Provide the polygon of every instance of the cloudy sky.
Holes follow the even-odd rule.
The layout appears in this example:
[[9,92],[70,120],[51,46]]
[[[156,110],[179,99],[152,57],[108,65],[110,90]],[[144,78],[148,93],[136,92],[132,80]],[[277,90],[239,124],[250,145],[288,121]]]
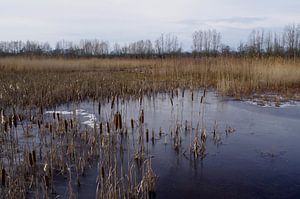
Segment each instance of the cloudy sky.
[[241,0],[80,0],[0,0],[1,9],[0,16],[0,40],[26,40],[49,41],[52,45],[56,41],[61,39],[76,41],[83,38],[92,39],[108,40],[112,43],[117,42],[124,43],[144,39],[155,39],[162,33],[173,33],[177,35],[184,44],[185,49],[189,48],[191,44],[191,35],[194,30],[203,29],[216,29],[222,33],[224,42],[234,46],[241,40],[245,40],[252,29],[260,29],[280,31],[287,24],[300,22],[300,0],[253,0],[249,1]]

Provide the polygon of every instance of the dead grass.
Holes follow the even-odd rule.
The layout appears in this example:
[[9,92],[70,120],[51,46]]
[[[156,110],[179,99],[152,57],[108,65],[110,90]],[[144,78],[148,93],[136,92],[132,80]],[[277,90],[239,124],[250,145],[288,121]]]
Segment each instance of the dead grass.
[[123,59],[119,58],[109,59],[93,59],[33,58],[9,57],[0,59],[0,107],[15,106],[49,106],[64,103],[71,101],[80,101],[86,99],[104,99],[116,95],[125,97],[128,96],[140,96],[143,94],[151,92],[165,92],[180,87],[195,89],[201,87],[210,87],[215,88],[220,95],[227,95],[234,96],[238,98],[255,94],[269,93],[282,95],[287,98],[296,99],[300,99],[300,59],[268,58],[257,59],[251,58],[230,58],[226,57],[210,58],[196,58],[140,59]]

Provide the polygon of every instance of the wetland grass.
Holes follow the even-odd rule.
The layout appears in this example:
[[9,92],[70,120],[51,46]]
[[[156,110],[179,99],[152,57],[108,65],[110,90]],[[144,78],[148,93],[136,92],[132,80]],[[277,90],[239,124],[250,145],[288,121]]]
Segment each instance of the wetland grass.
[[[148,149],[155,146],[161,141],[166,147],[170,146],[177,155],[183,155],[191,160],[204,159],[207,153],[207,144],[211,139],[215,145],[219,145],[223,135],[215,121],[212,132],[208,130],[205,120],[205,111],[206,89],[213,88],[221,95],[230,95],[238,98],[254,94],[269,92],[293,99],[299,99],[300,77],[300,60],[293,60],[279,58],[255,59],[222,57],[212,58],[125,59],[76,59],[26,58],[17,57],[13,58],[0,58],[0,87],[0,143],[1,198],[17,198],[36,197],[51,198],[55,197],[76,198],[76,190],[81,186],[87,171],[94,166],[97,171],[95,197],[100,198],[154,198],[158,177],[152,166],[152,156]],[[168,102],[170,102],[172,122],[171,126],[155,129],[148,124],[144,98],[151,97],[155,98],[158,93],[168,93]],[[48,108],[67,103],[79,103],[86,100],[98,103],[98,120],[94,119],[91,127],[83,126],[77,114],[78,110],[65,114],[59,111],[45,112]],[[176,113],[180,88],[182,92],[181,98],[190,98],[192,106],[191,120],[179,120]],[[120,108],[123,102],[136,100],[136,117],[128,117],[125,109]],[[56,182],[59,177],[65,178],[65,196],[59,195]],[[237,130],[227,124],[224,134],[229,135]],[[186,136],[190,139],[187,149],[181,143]],[[199,105],[199,114],[194,114],[194,102]],[[197,97],[198,88],[205,88],[201,97]],[[185,89],[190,90],[190,96],[184,94]],[[190,151],[190,157],[185,155],[185,151]],[[131,131],[127,132],[127,127],[131,127]],[[195,117],[197,122],[193,123]]]

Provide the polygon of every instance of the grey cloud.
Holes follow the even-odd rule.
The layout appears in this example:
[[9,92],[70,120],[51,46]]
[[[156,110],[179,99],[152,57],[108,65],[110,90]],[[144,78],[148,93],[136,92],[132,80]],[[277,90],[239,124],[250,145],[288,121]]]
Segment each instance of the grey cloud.
[[247,24],[259,22],[266,20],[268,18],[262,17],[229,17],[231,18],[227,18],[209,19],[205,20],[189,19],[182,20],[170,22],[171,23],[183,25],[207,25],[207,24],[212,22],[217,23],[240,23]]
[[215,19],[209,20],[207,21],[214,22],[219,22],[236,23],[240,23],[247,24],[251,23],[260,22],[266,20],[266,18],[264,17],[230,17],[232,18],[227,18]]

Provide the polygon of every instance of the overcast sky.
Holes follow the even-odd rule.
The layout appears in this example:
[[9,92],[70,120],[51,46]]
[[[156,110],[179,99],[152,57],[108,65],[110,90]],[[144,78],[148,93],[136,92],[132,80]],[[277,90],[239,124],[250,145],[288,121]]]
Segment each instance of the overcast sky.
[[194,30],[215,28],[223,34],[223,41],[231,45],[235,45],[241,40],[245,40],[252,29],[262,28],[280,31],[287,24],[300,22],[300,0],[253,0],[249,1],[241,0],[80,0],[0,0],[0,40],[27,40],[48,41],[52,44],[56,41],[62,39],[76,41],[84,38],[89,39],[94,39],[107,40],[112,43],[117,42],[124,43],[144,39],[155,39],[162,33],[173,33],[177,35],[184,44],[185,49],[189,49],[191,44],[191,35]]

